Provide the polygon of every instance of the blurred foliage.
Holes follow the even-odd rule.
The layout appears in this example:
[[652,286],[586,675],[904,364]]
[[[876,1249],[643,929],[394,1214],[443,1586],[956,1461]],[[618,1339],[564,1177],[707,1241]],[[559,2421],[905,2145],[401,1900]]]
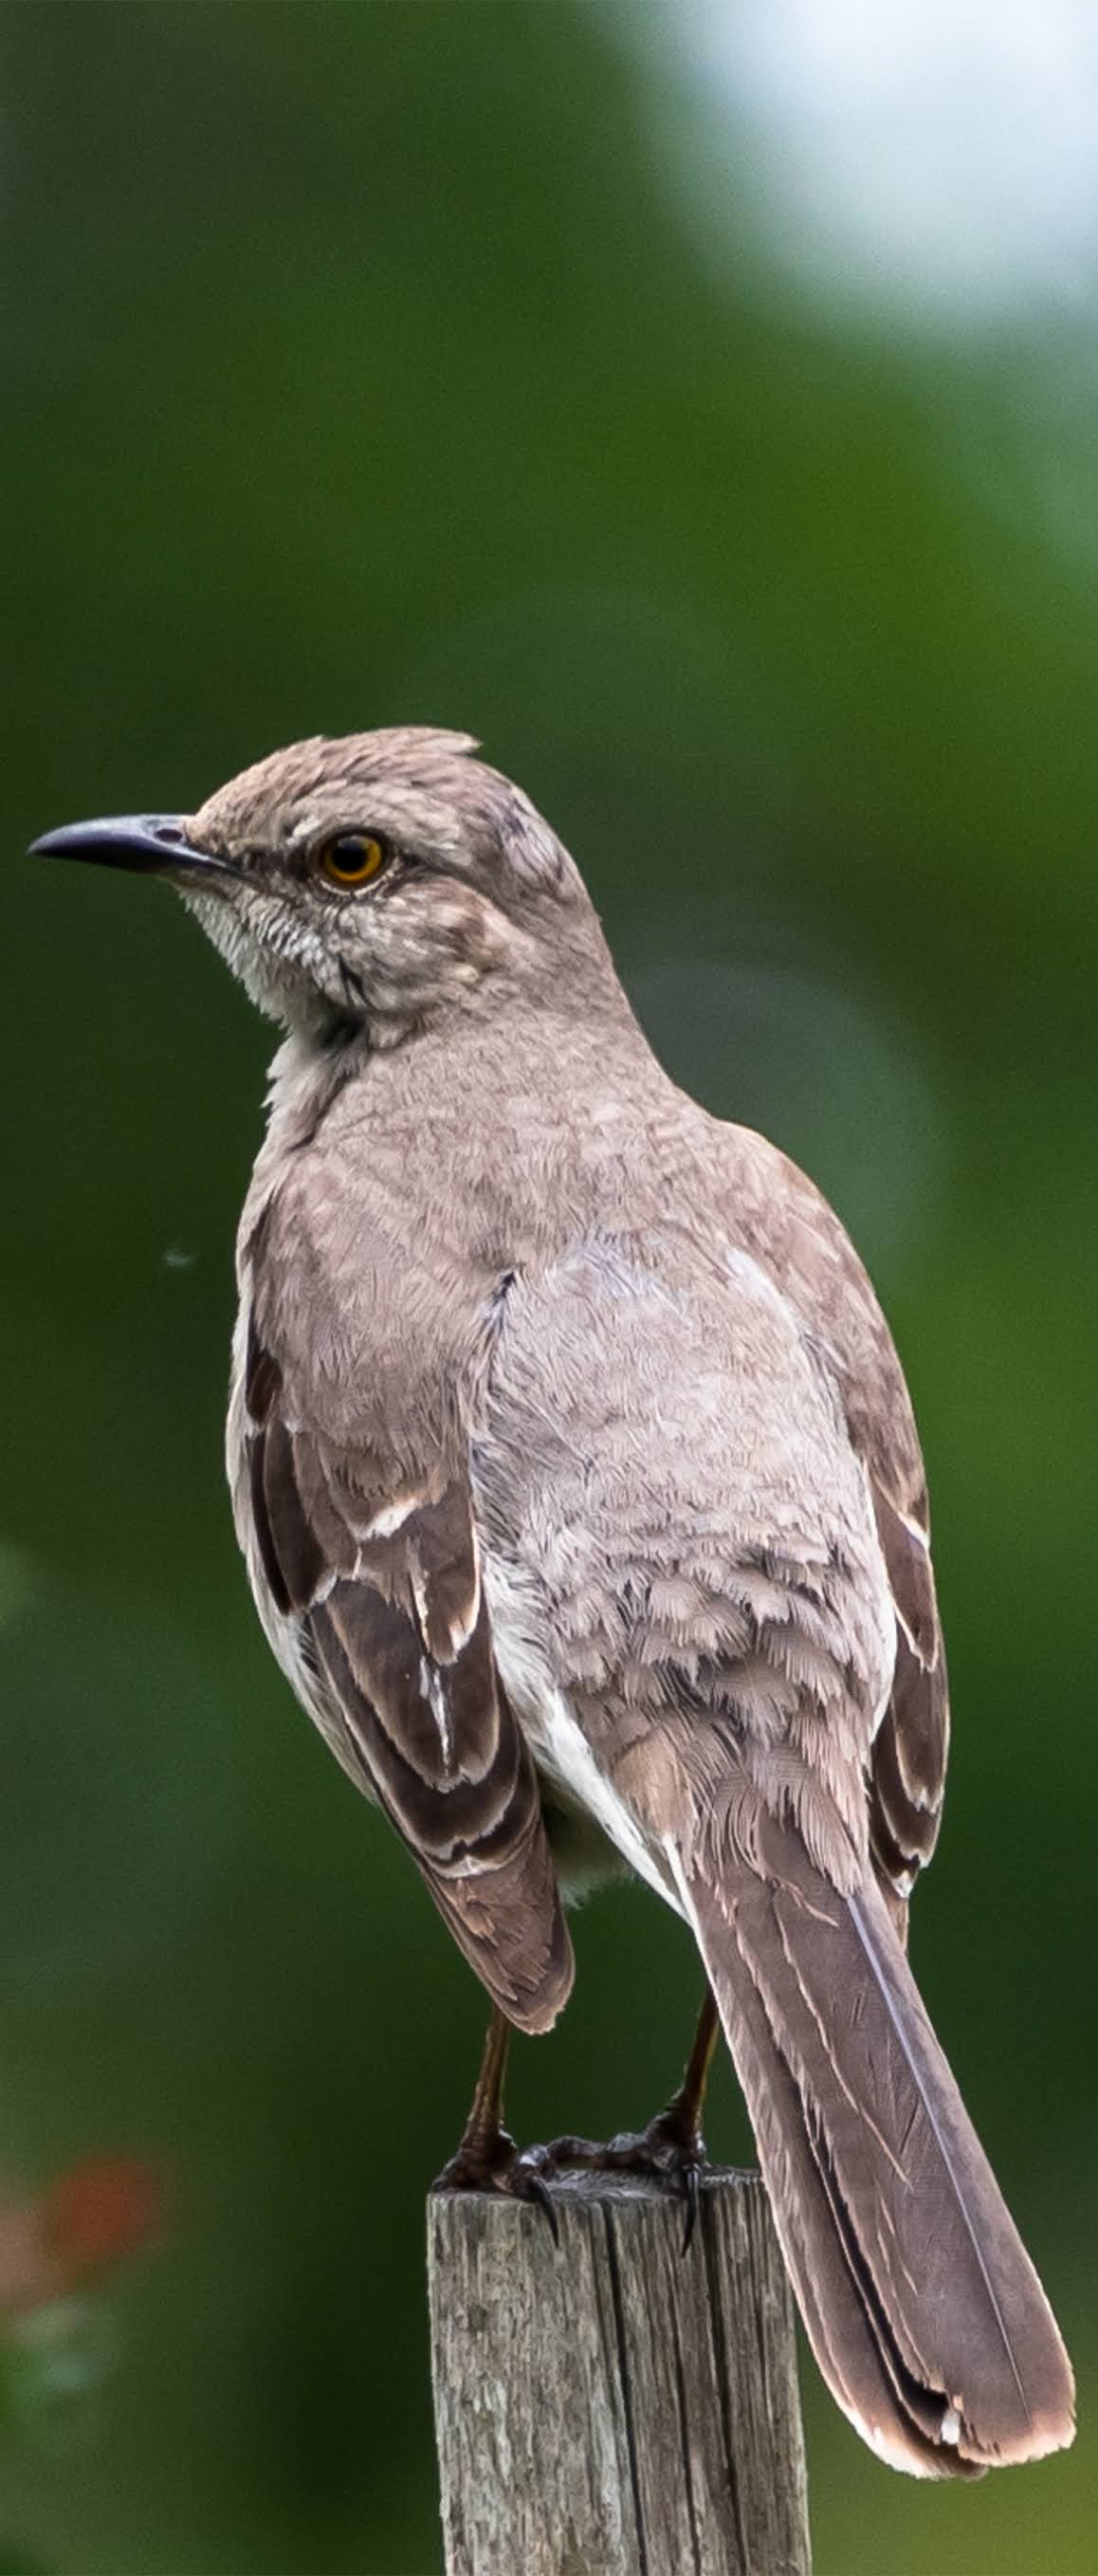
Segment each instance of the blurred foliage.
[[[957,1726],[945,1836],[913,1933],[923,1988],[1081,2365],[1083,2433],[1073,2457],[958,2493],[912,2487],[875,2465],[804,2372],[819,2576],[1072,2576],[1093,2563],[1095,2308],[1092,2006],[1095,1629],[1090,1561],[1094,1234],[1098,475],[1091,320],[1046,308],[939,335],[783,283],[724,168],[718,260],[667,181],[701,111],[609,13],[553,5],[58,5],[4,10],[3,529],[12,642],[3,831],[8,854],[4,1476],[0,2165],[27,2174],[101,2147],[173,2172],[171,2247],[112,2289],[117,2368],[63,2452],[4,2437],[4,2563],[96,2576],[424,2576],[437,2565],[423,2289],[423,2187],[454,2142],[475,2068],[482,2003],[408,1866],[298,1717],[253,1623],[220,1473],[234,1220],[260,1127],[266,1032],[163,892],[21,861],[31,832],[94,811],[193,808],[219,779],[287,738],[407,719],[471,726],[548,811],[581,859],[651,1033],[679,1077],[806,1160],[853,1225],[899,1332],[929,1452]],[[579,1987],[559,2036],[515,2053],[512,2117],[524,2136],[644,2118],[678,2072],[698,1983],[681,1927],[631,1890],[579,1919]],[[745,2152],[744,2119],[721,2073],[710,2145]]]

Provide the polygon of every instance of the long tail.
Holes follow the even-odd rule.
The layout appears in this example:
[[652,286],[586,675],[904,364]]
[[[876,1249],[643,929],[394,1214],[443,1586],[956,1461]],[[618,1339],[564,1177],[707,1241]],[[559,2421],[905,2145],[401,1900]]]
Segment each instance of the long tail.
[[962,2104],[876,1885],[868,1871],[845,1896],[814,1866],[793,1826],[764,1815],[751,1861],[723,1856],[718,1874],[700,1853],[678,1856],[681,1881],[749,2110],[782,2246],[816,2359],[839,2404],[869,2444],[894,2466],[922,2476],[975,2475],[987,2466],[1034,2459],[1072,2441],[1073,2377],[1055,2320]]

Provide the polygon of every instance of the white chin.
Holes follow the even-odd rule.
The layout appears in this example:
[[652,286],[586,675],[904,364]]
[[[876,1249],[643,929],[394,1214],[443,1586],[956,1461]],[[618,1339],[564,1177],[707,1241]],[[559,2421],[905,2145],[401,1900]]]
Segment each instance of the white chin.
[[330,1012],[331,1006],[302,962],[290,953],[285,953],[268,936],[258,937],[229,893],[215,892],[211,887],[177,881],[177,889],[184,903],[261,1013],[288,1029],[308,1028]]

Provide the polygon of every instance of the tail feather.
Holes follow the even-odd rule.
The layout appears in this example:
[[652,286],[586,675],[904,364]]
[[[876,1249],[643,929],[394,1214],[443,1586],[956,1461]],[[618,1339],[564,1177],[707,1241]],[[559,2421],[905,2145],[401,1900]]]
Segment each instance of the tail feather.
[[868,1870],[845,1895],[815,1866],[794,1827],[764,1814],[752,1839],[751,1861],[724,1856],[718,1873],[701,1850],[681,1863],[682,1884],[749,2108],[783,2248],[816,2358],[840,2405],[874,2448],[895,2465],[924,2476],[975,2475],[988,2465],[1034,2459],[1072,2440],[1073,2379],[1056,2323],[984,2156],[919,1996],[884,1902]]

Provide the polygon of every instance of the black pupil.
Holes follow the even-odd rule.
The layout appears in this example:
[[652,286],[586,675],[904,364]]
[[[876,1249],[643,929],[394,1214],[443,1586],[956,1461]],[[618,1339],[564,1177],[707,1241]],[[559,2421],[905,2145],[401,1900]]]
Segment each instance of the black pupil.
[[335,864],[344,872],[350,874],[358,873],[363,867],[369,864],[374,854],[374,846],[372,842],[361,836],[344,836],[335,842],[332,853]]

